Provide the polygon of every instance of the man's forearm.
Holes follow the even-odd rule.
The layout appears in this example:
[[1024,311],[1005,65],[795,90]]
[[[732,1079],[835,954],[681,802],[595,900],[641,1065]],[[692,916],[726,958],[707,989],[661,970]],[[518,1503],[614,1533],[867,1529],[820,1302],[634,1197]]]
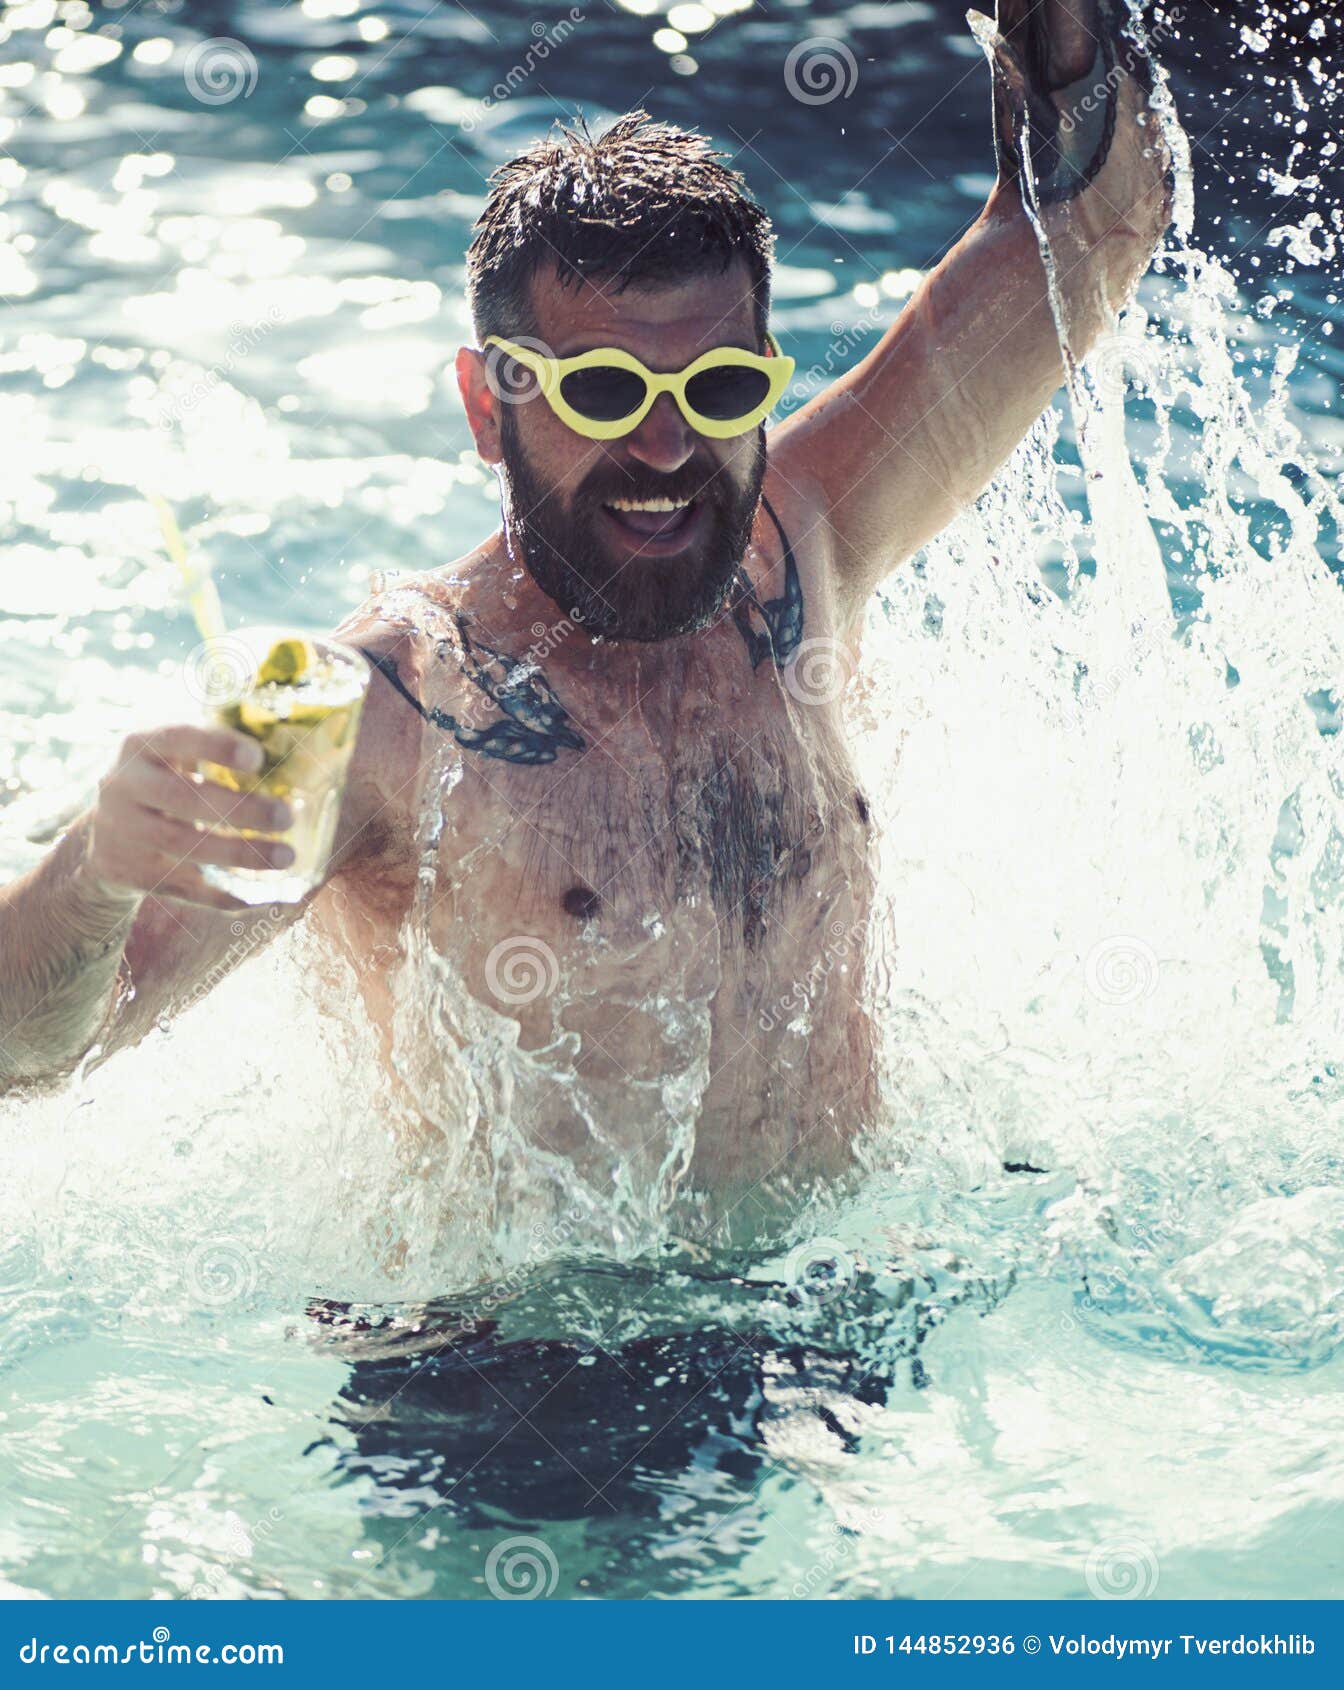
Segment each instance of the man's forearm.
[[0,1087],[59,1074],[77,1062],[97,1039],[111,1010],[122,953],[142,899],[135,893],[101,886],[87,871],[88,818],[76,823],[49,855],[27,875],[0,891]]

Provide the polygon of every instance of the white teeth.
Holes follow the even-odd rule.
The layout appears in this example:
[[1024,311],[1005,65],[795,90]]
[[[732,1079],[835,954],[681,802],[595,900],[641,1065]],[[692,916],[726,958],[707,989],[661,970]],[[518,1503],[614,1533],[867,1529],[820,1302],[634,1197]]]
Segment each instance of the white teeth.
[[676,501],[666,498],[657,498],[644,500],[631,500],[617,499],[609,502],[610,508],[620,511],[665,512],[677,512],[686,508],[691,501]]

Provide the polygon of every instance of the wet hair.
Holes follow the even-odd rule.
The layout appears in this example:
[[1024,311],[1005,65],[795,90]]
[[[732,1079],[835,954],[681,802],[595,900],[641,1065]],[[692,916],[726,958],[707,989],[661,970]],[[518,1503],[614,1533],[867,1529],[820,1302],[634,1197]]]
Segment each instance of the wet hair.
[[652,120],[644,110],[624,114],[595,136],[582,118],[557,128],[495,171],[467,256],[468,300],[479,343],[492,333],[511,338],[535,332],[530,295],[531,278],[550,265],[564,286],[588,277],[616,289],[674,284],[707,272],[723,273],[736,260],[744,260],[750,276],[758,336],[763,339],[768,316],[773,237],[769,219],[751,195],[741,175],[700,134]]

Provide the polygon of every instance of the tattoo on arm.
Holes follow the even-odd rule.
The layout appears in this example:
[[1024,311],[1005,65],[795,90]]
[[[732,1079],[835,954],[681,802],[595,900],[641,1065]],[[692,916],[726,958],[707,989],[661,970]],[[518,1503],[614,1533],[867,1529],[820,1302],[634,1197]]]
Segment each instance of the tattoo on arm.
[[[460,662],[466,676],[504,714],[480,727],[465,718],[435,707],[427,709],[403,682],[394,659],[361,647],[364,656],[423,719],[454,737],[463,748],[512,763],[533,765],[554,762],[561,749],[583,750],[585,744],[556,695],[533,662],[518,662],[470,637],[462,617],[456,622],[462,643]],[[452,648],[446,640],[438,648],[442,656]]]
[[[762,494],[761,503],[776,528],[783,551],[784,569],[784,593],[779,597],[762,602],[756,596],[745,573],[741,571],[740,580],[746,591],[744,599],[733,610],[734,621],[747,647],[753,671],[769,656],[778,668],[784,667],[802,640],[804,623],[804,599],[794,553],[780,521],[769,501]],[[753,612],[764,624],[764,631],[753,625]]]
[[1089,187],[1107,163],[1114,140],[1118,105],[1115,43],[1105,29],[1099,38],[1092,68],[1074,83],[1055,90],[1056,118],[1050,125],[1038,120],[1030,124],[1029,135],[1033,177],[1040,206],[1069,202]]

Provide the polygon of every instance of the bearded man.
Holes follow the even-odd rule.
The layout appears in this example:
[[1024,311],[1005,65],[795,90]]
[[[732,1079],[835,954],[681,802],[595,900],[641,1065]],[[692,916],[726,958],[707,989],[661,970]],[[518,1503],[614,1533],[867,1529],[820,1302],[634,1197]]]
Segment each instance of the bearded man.
[[[381,590],[338,630],[375,669],[328,881],[294,911],[348,959],[385,1044],[397,1106],[500,1163],[530,1146],[537,1167],[638,1208],[656,1190],[714,1191],[729,1208],[777,1185],[838,1174],[875,1109],[873,999],[863,988],[873,822],[852,770],[836,689],[806,684],[808,661],[853,666],[869,595],[981,492],[1060,387],[1064,366],[1050,286],[1079,360],[1143,274],[1169,220],[1170,182],[1147,62],[1115,0],[1006,0],[976,27],[994,65],[999,180],[980,218],[930,275],[867,357],[766,434],[794,367],[770,329],[771,226],[740,178],[700,136],[630,113],[596,136],[576,125],[535,144],[496,173],[467,258],[475,344],[457,352],[457,381],[478,452],[500,479],[502,526],[465,556]],[[284,867],[284,805],[202,779],[201,761],[255,768],[253,742],[196,726],[171,726],[131,738],[94,804],[35,870],[0,894],[0,1072],[19,1083],[67,1071],[95,1043],[115,1051],[194,996],[256,915],[210,884],[211,866]],[[393,1028],[409,932],[442,963],[446,1000]],[[461,1083],[435,1085],[449,1063]]]

